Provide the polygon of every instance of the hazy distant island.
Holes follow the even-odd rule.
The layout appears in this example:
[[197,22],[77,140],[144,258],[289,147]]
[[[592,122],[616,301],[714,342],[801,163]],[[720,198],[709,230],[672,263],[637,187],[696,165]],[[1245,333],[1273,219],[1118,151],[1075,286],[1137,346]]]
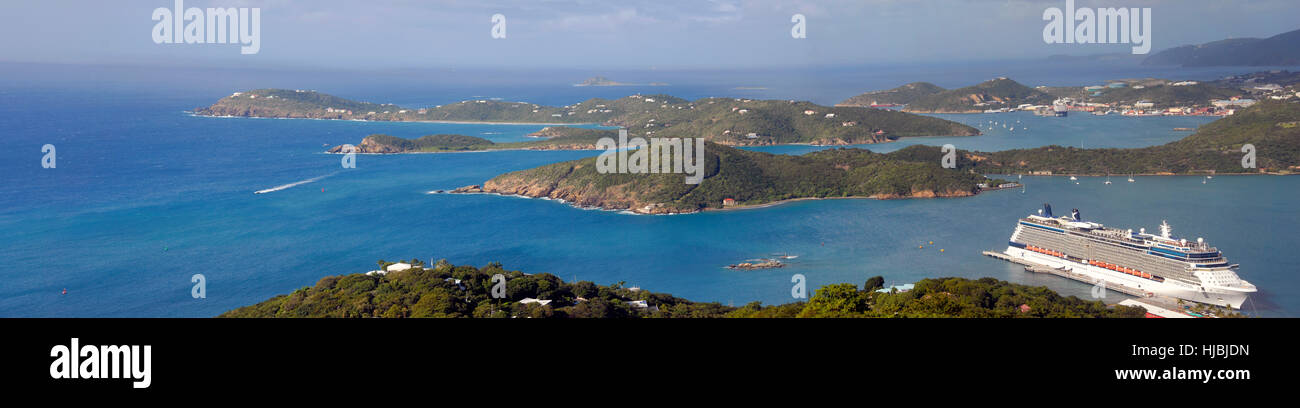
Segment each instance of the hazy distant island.
[[957,197],[969,196],[1010,183],[963,170],[942,168],[939,159],[914,160],[916,145],[886,155],[856,148],[829,149],[797,156],[756,152],[707,143],[703,163],[703,180],[698,184],[685,184],[683,174],[673,173],[632,174],[599,172],[596,165],[597,157],[567,161],[499,175],[482,184],[458,188],[452,193],[490,193],[562,200],[574,206],[630,211],[643,214],[669,214],[698,212],[703,210],[754,207],[788,200],[842,198],[874,198],[879,199]]
[[656,82],[645,84],[626,83],[614,81],[602,76],[595,76],[584,80],[584,81],[573,86],[666,86],[666,83]]
[[909,136],[972,136],[980,134],[976,128],[943,119],[887,110],[821,106],[810,102],[779,100],[758,100],[739,98],[704,98],[692,101],[665,95],[636,95],[615,99],[595,98],[571,105],[552,107],[520,102],[475,100],[419,109],[352,101],[312,91],[298,90],[263,89],[232,94],[207,107],[194,109],[195,115],[216,116],[401,121],[446,121],[486,123],[598,124],[627,128],[633,136],[674,137],[700,137],[715,143],[730,145],[767,145],[800,143],[823,145],[842,145],[886,142]]
[[[1028,149],[1018,149],[995,152],[960,152],[956,167],[984,174],[1037,174],[1113,175],[1135,174],[1158,175],[1195,174],[1293,174],[1300,170],[1300,97],[1287,100],[1266,100],[1200,127],[1194,134],[1168,144],[1150,147],[1122,149],[1118,148],[1084,149],[1077,147],[1050,146]],[[938,148],[924,147],[910,150],[912,160],[939,160],[942,154]],[[1254,147],[1254,168],[1243,167],[1243,158],[1248,154],[1242,150],[1247,143]]]
[[1244,38],[1228,39],[1197,45],[1188,45],[1167,49],[1151,55],[1141,62],[1145,65],[1176,65],[1186,67],[1231,66],[1291,66],[1300,65],[1300,29],[1265,38]]
[[[1146,314],[1143,308],[1115,305],[1062,296],[1047,288],[1026,286],[988,278],[973,280],[961,278],[923,279],[909,289],[885,288],[882,276],[868,278],[861,288],[849,282],[821,287],[808,300],[780,305],[763,305],[756,301],[738,308],[714,302],[696,302],[619,283],[602,286],[589,281],[567,282],[549,273],[528,274],[506,270],[498,262],[482,267],[452,265],[444,260],[428,266],[418,260],[397,263],[380,261],[377,272],[323,277],[315,285],[223,313],[220,318],[937,318],[1141,318]],[[506,276],[504,298],[491,297],[496,273]]]

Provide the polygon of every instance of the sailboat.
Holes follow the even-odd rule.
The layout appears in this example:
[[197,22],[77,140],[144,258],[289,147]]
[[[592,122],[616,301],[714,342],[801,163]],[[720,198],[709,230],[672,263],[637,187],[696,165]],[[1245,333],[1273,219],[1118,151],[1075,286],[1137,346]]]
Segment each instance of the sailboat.
[[1132,174],[1131,173],[1127,180],[1127,181],[1131,183],[1136,181],[1135,180],[1132,176]]
[[1103,183],[1107,185],[1112,184],[1112,181],[1110,179],[1110,175],[1108,174],[1107,180]]

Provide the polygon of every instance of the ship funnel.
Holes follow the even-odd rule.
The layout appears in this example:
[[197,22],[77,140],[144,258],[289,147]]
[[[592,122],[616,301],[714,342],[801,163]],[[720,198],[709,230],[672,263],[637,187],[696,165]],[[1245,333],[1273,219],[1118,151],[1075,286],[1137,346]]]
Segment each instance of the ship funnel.
[[1049,203],[1044,203],[1043,214],[1043,216],[1050,218],[1054,217],[1053,216],[1051,207]]
[[1081,222],[1082,220],[1080,213],[1078,209],[1072,209],[1072,213],[1071,213],[1073,220],[1077,222]]

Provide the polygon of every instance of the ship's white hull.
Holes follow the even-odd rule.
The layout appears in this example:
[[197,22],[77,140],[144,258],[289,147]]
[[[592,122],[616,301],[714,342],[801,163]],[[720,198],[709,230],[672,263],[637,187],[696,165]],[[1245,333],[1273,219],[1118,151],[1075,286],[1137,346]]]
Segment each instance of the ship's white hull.
[[1154,294],[1203,303],[1230,307],[1239,309],[1249,295],[1245,292],[1227,291],[1202,288],[1171,280],[1160,282],[1142,278],[1107,269],[1034,252],[1008,245],[1005,255],[1053,268],[1062,268],[1073,273],[1089,277],[1095,281],[1104,281],[1107,287],[1120,286]]

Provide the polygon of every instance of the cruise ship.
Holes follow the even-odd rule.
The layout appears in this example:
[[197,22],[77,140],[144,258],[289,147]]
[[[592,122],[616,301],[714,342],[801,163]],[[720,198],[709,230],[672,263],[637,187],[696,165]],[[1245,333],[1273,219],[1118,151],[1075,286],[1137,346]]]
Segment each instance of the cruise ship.
[[1086,277],[1095,282],[1104,281],[1107,287],[1121,286],[1147,296],[1168,296],[1202,303],[1240,308],[1249,295],[1258,290],[1254,285],[1240,278],[1234,271],[1239,265],[1229,263],[1220,251],[1199,238],[1192,242],[1172,236],[1170,225],[1163,221],[1158,234],[1147,234],[1144,228],[1137,231],[1105,227],[1098,223],[1084,221],[1077,208],[1068,216],[1054,217],[1049,203],[1036,214],[1020,219],[1009,241],[1005,254],[1011,258],[1068,272],[1072,275]]

